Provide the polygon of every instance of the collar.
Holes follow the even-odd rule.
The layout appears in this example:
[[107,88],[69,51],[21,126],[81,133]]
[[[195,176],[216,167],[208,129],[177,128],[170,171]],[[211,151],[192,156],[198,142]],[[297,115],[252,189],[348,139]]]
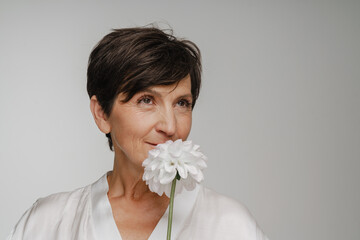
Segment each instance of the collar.
[[[97,239],[108,240],[121,240],[121,237],[114,220],[110,203],[107,194],[109,188],[107,178],[108,173],[106,173],[97,181],[91,185],[91,195],[92,215],[95,231],[94,231]],[[193,191],[187,191],[184,189],[181,194],[176,194],[174,201],[173,219],[172,228],[172,238],[176,239],[186,222],[192,211],[195,204],[198,193],[201,186],[197,185]],[[169,209],[168,208],[156,226],[149,238],[151,240],[166,239],[168,216]]]

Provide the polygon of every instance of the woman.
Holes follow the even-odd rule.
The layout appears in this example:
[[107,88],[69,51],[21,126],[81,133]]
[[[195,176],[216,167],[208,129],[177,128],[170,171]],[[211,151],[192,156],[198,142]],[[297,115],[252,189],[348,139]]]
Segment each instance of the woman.
[[[93,50],[89,58],[87,88],[90,98],[90,108],[97,126],[107,136],[110,148],[115,153],[113,169],[91,185],[70,192],[54,194],[36,201],[32,207],[24,214],[13,230],[9,239],[153,239],[165,239],[166,235],[168,199],[165,195],[159,196],[149,190],[142,178],[143,172],[142,162],[147,156],[148,152],[158,144],[166,141],[179,139],[186,140],[191,129],[192,111],[199,93],[201,78],[200,51],[193,42],[179,39],[156,28],[145,28],[116,29],[103,38]],[[172,234],[173,239],[267,239],[260,229],[251,215],[244,207],[235,201],[198,185],[194,191],[185,191],[176,196]]]

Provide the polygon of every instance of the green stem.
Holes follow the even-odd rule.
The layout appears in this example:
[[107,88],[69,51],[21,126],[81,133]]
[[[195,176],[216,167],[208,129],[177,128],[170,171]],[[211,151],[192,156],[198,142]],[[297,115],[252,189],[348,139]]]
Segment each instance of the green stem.
[[171,240],[171,233],[172,223],[173,209],[174,199],[176,184],[177,177],[176,176],[172,182],[170,198],[169,210],[168,221],[167,236],[167,240]]

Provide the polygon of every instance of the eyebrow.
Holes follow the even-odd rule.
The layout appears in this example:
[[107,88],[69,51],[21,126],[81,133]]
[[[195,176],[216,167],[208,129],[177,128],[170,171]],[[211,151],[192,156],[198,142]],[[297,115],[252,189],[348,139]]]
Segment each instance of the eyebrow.
[[[161,97],[161,94],[158,92],[154,90],[150,89],[145,89],[140,92],[146,92],[154,95],[158,97]],[[190,92],[189,94],[185,94],[178,97],[179,98],[185,98],[189,97],[192,98],[192,94]]]

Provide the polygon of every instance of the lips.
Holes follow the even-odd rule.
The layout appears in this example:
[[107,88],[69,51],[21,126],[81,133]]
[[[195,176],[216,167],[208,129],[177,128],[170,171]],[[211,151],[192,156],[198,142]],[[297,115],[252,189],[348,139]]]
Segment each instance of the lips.
[[158,144],[150,143],[147,142],[147,144],[154,146],[156,146]]
[[158,145],[159,144],[167,142],[165,141],[167,140],[163,141],[159,141],[149,142],[144,142],[154,147]]

